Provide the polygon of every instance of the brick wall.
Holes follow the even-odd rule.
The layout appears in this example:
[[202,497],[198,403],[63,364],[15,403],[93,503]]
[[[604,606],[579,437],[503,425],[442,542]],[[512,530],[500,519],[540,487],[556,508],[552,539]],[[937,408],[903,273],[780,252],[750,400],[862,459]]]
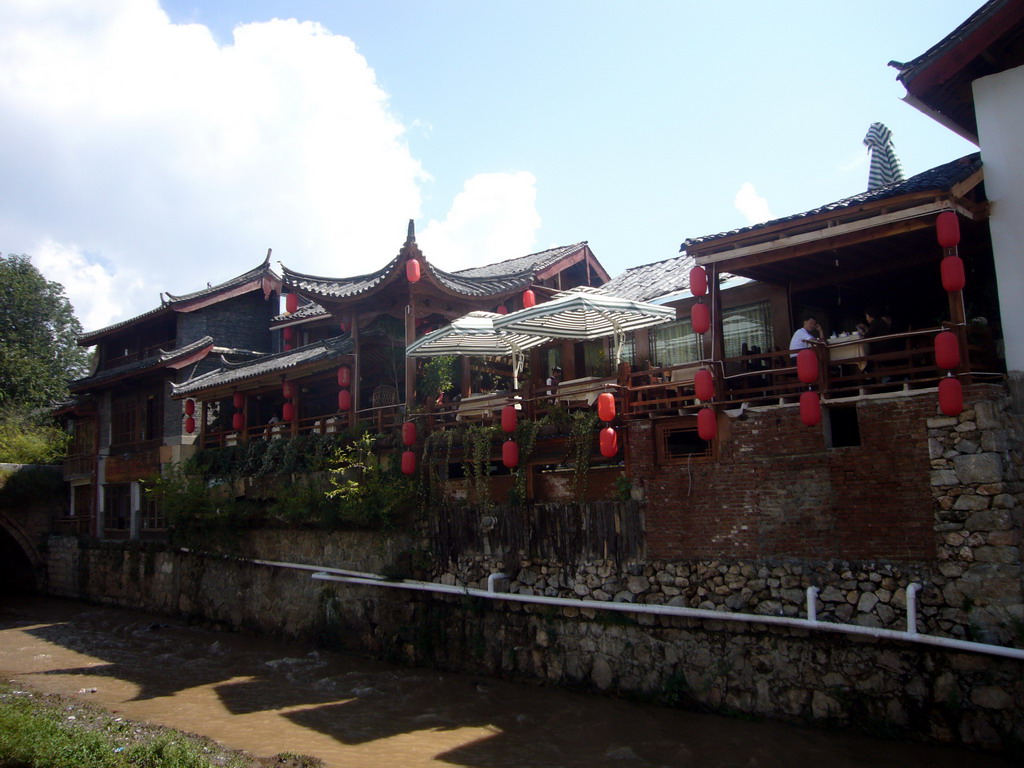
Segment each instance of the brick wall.
[[810,429],[801,423],[798,406],[788,405],[748,411],[744,420],[721,416],[716,459],[657,466],[654,447],[655,430],[651,423],[636,422],[629,427],[633,477],[645,490],[648,554],[655,558],[725,557],[730,558],[800,557],[817,559],[840,558],[930,559],[936,555],[926,420],[937,412],[934,393],[880,399],[864,399],[855,404],[860,433],[860,446],[827,448],[827,420]]

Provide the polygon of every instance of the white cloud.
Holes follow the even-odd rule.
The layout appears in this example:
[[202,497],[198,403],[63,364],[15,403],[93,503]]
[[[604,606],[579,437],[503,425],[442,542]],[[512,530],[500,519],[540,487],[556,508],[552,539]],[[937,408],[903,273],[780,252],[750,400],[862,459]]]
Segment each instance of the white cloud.
[[417,240],[427,259],[448,271],[495,262],[528,254],[535,249],[536,233],[542,222],[536,210],[536,178],[529,172],[479,174],[465,182],[463,189],[456,197],[444,221],[431,220]]
[[258,264],[271,246],[277,259],[302,272],[341,276],[375,268],[390,260],[403,240],[406,221],[421,214],[420,184],[428,177],[405,143],[403,126],[390,112],[387,96],[353,42],[314,23],[282,19],[236,27],[232,45],[219,46],[205,26],[172,24],[155,0],[17,0],[0,4],[0,167],[6,169],[0,191],[1,250],[30,253],[48,277],[63,282],[86,329],[156,307],[158,292],[184,293],[231,277]]
[[734,206],[745,218],[749,225],[765,222],[774,218],[770,211],[767,200],[757,194],[755,187],[751,182],[743,182],[734,199]]
[[[102,263],[90,261],[82,251],[74,246],[68,246],[46,239],[37,248],[32,256],[32,262],[47,278],[64,285],[66,294],[73,306],[86,308],[85,313],[76,310],[76,315],[85,330],[105,327],[126,313],[125,297],[155,289],[144,280],[142,275],[127,268],[113,275]],[[159,294],[150,295],[153,308],[159,305]]]

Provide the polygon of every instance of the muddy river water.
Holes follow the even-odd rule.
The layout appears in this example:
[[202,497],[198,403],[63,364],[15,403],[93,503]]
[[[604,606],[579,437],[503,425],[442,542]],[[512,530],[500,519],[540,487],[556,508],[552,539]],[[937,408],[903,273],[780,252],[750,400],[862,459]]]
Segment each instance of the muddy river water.
[[768,768],[774,766],[885,767],[982,768],[1011,765],[998,757],[951,748],[892,741],[686,712],[581,693],[378,663],[347,655],[194,627],[165,617],[56,599],[0,597],[0,676],[46,691],[77,696],[125,716],[195,732],[262,756],[287,751],[319,756],[329,768],[386,766],[565,767],[725,766],[740,768]]

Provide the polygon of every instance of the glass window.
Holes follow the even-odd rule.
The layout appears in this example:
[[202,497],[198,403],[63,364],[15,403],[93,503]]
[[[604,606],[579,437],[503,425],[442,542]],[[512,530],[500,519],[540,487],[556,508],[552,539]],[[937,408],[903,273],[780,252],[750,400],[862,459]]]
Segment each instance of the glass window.
[[[768,300],[723,310],[723,329],[724,353],[726,357],[736,357],[744,354],[744,344],[747,350],[757,348],[762,352],[771,350],[774,343],[769,304]],[[693,332],[691,321],[687,318],[651,328],[652,359],[655,363],[665,366],[681,365],[701,359],[699,336]],[[710,355],[710,346],[707,344],[706,356]]]
[[131,518],[131,484],[125,483],[123,484],[109,484],[104,487],[104,505],[105,509],[104,520],[105,529],[116,530],[128,530]]

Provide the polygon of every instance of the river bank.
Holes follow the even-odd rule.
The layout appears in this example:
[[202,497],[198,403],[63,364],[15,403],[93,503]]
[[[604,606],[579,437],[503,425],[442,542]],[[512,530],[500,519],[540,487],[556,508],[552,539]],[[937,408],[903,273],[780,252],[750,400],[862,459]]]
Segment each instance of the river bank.
[[328,768],[343,766],[512,766],[751,766],[767,768],[827,763],[833,768],[893,768],[926,764],[933,768],[1002,768],[1013,764],[994,755],[940,746],[890,741],[703,714],[554,689],[385,664],[296,644],[282,644],[232,633],[216,632],[157,615],[55,599],[0,600],[0,674],[43,691],[84,699],[124,717],[201,734],[259,756],[288,752],[318,756]]

